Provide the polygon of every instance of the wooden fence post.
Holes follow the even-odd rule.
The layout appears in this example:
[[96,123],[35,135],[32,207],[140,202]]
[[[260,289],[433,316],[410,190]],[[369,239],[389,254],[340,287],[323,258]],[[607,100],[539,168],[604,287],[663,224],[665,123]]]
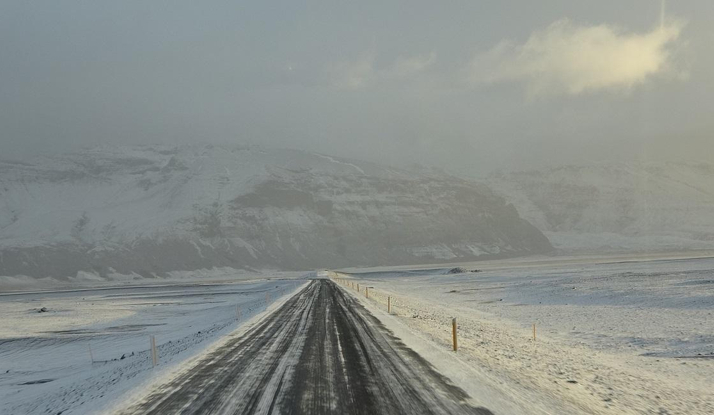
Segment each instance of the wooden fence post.
[[457,337],[457,325],[456,318],[452,318],[452,327],[453,347],[453,351],[456,352],[458,348]]

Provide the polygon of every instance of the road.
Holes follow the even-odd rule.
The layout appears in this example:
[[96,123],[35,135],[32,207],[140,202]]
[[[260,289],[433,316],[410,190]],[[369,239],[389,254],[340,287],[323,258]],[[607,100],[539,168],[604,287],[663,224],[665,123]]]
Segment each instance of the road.
[[453,414],[492,414],[488,409],[469,406],[467,394],[433,369],[429,364],[395,337],[354,298],[330,280],[314,280],[282,306],[239,337],[233,339],[201,359],[193,368],[157,387],[141,401],[121,412],[125,414]]

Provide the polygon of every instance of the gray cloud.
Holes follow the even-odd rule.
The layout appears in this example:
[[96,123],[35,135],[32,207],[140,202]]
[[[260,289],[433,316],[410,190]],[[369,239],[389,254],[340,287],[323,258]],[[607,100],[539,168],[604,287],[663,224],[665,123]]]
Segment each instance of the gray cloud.
[[342,61],[329,64],[327,71],[330,77],[332,86],[342,89],[358,89],[367,86],[374,76],[374,53],[370,52],[365,54],[357,60],[351,61]]
[[[254,143],[270,147],[288,147],[397,164],[421,163],[486,173],[494,169],[603,159],[677,155],[713,159],[714,147],[710,92],[714,86],[714,3],[710,0],[682,0],[670,3],[668,12],[687,20],[686,28],[669,21],[664,32],[651,28],[659,19],[658,3],[651,0],[576,2],[565,0],[526,1],[440,2],[413,0],[347,2],[270,0],[251,2],[216,0],[209,5],[188,0],[126,1],[95,0],[74,2],[5,0],[0,7],[0,158],[24,158],[88,146],[112,144]],[[606,60],[574,65],[577,48]],[[633,56],[624,45],[644,54],[630,66],[622,64]],[[549,99],[523,99],[523,89],[532,96]],[[494,49],[504,38],[517,40]],[[486,60],[482,65],[473,66],[475,56]],[[556,29],[548,25],[568,16]],[[594,26],[574,22],[605,22]],[[684,56],[692,65],[679,65]]]
[[327,72],[331,85],[340,89],[354,90],[366,87],[378,82],[389,81],[393,82],[407,79],[415,76],[424,71],[435,62],[436,56],[435,52],[409,56],[398,55],[391,64],[383,68],[375,68],[376,55],[374,51],[361,54],[358,59],[347,61],[342,61],[330,63],[327,68]]

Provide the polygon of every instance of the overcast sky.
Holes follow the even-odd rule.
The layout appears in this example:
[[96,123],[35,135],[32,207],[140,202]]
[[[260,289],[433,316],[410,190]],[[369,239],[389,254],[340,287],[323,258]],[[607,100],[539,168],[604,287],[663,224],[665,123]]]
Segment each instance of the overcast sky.
[[686,158],[714,161],[714,0],[671,0],[662,19],[660,0],[436,1],[199,1],[3,0],[0,4],[0,158],[19,158],[101,144],[178,143],[257,143],[395,163],[413,162],[469,169],[479,175],[495,169],[609,160]]

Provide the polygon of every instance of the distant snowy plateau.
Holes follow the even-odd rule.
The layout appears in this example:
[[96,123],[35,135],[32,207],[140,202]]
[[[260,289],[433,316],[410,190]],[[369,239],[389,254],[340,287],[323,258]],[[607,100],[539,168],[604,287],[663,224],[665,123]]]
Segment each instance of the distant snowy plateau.
[[224,148],[211,146],[95,148],[77,153],[36,159],[30,163],[0,162],[0,274],[5,282],[47,279],[67,282],[96,281],[158,277],[170,272],[225,267],[248,269],[310,269],[326,267],[365,266],[463,261],[551,252],[552,246],[542,232],[518,215],[517,209],[484,185],[425,168],[405,170],[293,150],[267,150],[250,147]]
[[573,166],[494,174],[484,182],[516,206],[520,215],[542,231],[559,251],[569,253],[587,252],[612,253],[658,251],[714,250],[714,164],[687,162],[632,162]]

